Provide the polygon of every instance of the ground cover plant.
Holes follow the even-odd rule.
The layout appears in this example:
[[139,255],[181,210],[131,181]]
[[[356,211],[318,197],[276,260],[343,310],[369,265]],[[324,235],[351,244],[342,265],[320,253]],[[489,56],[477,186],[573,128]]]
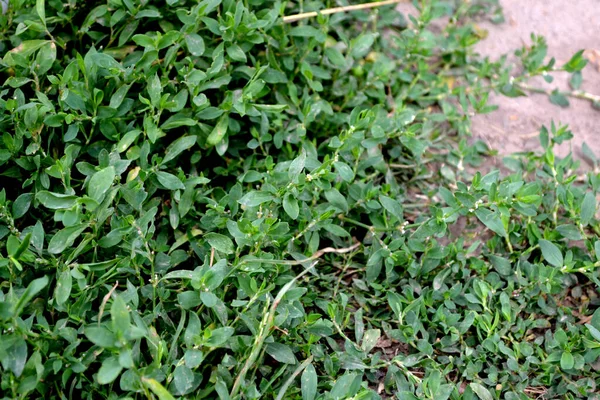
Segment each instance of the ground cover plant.
[[[328,2],[284,2],[260,0],[76,1],[10,0],[0,18],[1,89],[0,94],[0,393],[3,398],[92,399],[184,398],[201,399],[465,399],[596,398],[600,350],[599,276],[600,248],[596,195],[600,187],[596,156],[584,148],[595,169],[582,174],[572,157],[556,158],[552,148],[573,135],[559,122],[540,131],[541,151],[505,157],[502,172],[485,166],[492,149],[468,138],[471,113],[493,111],[486,98],[492,90],[511,96],[523,95],[531,76],[550,78],[556,70],[572,72],[572,86],[578,90],[585,61],[579,52],[564,66],[548,59],[544,39],[538,36],[517,53],[521,69],[479,58],[471,48],[484,35],[475,23],[482,18],[502,18],[495,1],[427,1],[419,4],[419,17],[408,17],[388,6],[285,22],[282,17],[337,6]],[[551,101],[564,105],[570,93],[554,92]],[[446,25],[431,23],[445,16]]]

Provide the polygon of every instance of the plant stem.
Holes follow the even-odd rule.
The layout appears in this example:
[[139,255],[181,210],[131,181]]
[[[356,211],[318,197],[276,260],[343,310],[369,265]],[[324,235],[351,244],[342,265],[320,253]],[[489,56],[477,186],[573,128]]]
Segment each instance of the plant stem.
[[277,400],[281,400],[283,399],[288,388],[292,383],[297,376],[312,362],[313,358],[312,354],[311,356],[304,361],[301,365],[299,365],[293,373],[286,381],[281,388],[276,399]]
[[[276,310],[284,295],[295,283],[299,279],[313,269],[317,262],[315,262],[308,268],[307,268],[291,280],[279,291],[267,313],[266,312],[262,320],[250,354],[239,373],[235,381],[230,394],[230,398],[235,399],[247,373],[257,359],[263,347],[265,339],[267,338],[273,326],[275,317]],[[268,308],[268,301],[265,308]]]
[[[572,91],[568,91],[560,92],[562,94],[573,98],[577,98],[590,101],[594,103],[600,103],[600,96],[596,95],[580,90],[576,90]],[[541,93],[550,96],[553,92],[552,90],[539,87],[532,86],[525,83],[520,83],[516,85],[521,89],[536,93]]]
[[382,1],[348,6],[343,6],[316,11],[297,14],[283,17],[283,23],[290,23],[298,21],[304,19],[315,17],[319,15],[327,15],[334,14],[342,12],[347,12],[367,9],[379,7],[387,5],[395,4],[403,2],[408,2],[408,0],[386,0]]

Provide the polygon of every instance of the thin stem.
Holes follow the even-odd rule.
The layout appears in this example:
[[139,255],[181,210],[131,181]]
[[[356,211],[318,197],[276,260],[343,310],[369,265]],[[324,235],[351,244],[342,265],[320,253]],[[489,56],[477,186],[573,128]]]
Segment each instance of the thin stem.
[[339,325],[335,320],[333,317],[331,320],[339,335],[344,339],[353,345],[356,349],[360,349],[360,346],[355,342],[348,337],[343,331]]
[[354,244],[348,247],[344,248],[337,248],[327,247],[319,250],[309,257],[305,259],[294,261],[296,260],[282,260],[262,259],[258,259],[254,258],[247,261],[251,262],[256,262],[273,264],[290,265],[300,265],[310,261],[316,260],[326,253],[331,253],[342,254],[350,252],[357,248],[362,244],[359,242],[355,242]]
[[290,377],[289,377],[281,388],[276,399],[277,400],[281,400],[283,399],[288,388],[293,382],[296,377],[312,362],[313,358],[312,354],[308,359],[307,359],[300,365],[296,369]]
[[268,299],[264,309],[268,309],[263,318],[259,327],[257,336],[256,336],[252,350],[249,356],[240,371],[235,381],[230,394],[230,398],[235,399],[244,381],[246,375],[259,356],[263,348],[265,339],[267,338],[274,324],[276,310],[283,297],[295,283],[297,281],[314,268],[317,262],[315,262],[308,268],[307,268],[283,286],[275,298],[270,308],[268,308],[269,303]]
[[[594,103],[600,103],[600,96],[596,95],[580,90],[576,90],[572,91],[568,91],[560,92],[562,94],[569,97],[582,99],[590,101]],[[517,85],[521,89],[536,93],[541,93],[546,95],[551,96],[553,92],[552,90],[539,87],[532,86],[525,83],[521,83]]]
[[403,2],[407,2],[410,0],[386,0],[377,2],[354,5],[348,6],[343,6],[316,11],[297,14],[289,16],[285,16],[283,19],[283,23],[290,23],[298,21],[304,19],[315,17],[319,15],[329,15],[343,12],[347,12],[367,9],[379,7],[387,5],[395,4]]

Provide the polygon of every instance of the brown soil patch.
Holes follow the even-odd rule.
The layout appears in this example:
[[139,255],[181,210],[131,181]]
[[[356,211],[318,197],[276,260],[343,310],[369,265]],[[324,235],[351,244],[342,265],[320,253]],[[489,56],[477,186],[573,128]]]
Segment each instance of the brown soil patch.
[[[600,27],[600,0],[577,0],[573,1],[557,0],[500,0],[506,21],[498,25],[485,21],[480,22],[479,28],[489,31],[487,37],[474,48],[480,55],[495,60],[505,54],[512,54],[516,50],[531,43],[530,37],[532,33],[545,36],[548,46],[548,57],[554,57],[559,66],[565,63],[579,50],[584,50],[589,63],[583,71],[583,82],[580,89],[595,95],[600,95],[600,43],[597,38]],[[589,101],[570,98],[570,106],[565,108],[552,104],[545,94],[532,94],[527,97],[509,98],[491,93],[489,103],[498,105],[499,109],[487,115],[478,115],[473,118],[472,132],[475,138],[482,139],[502,155],[540,149],[538,135],[541,125],[550,126],[551,122],[567,124],[575,136],[571,143],[563,143],[558,149],[558,154],[563,157],[571,149],[577,159],[585,159],[580,151],[584,141],[600,157],[600,110],[594,109]],[[569,90],[569,73],[556,73],[553,83],[547,83],[542,79],[530,81],[530,85],[550,89]],[[402,4],[397,8],[402,12],[415,15],[417,11],[410,5]]]

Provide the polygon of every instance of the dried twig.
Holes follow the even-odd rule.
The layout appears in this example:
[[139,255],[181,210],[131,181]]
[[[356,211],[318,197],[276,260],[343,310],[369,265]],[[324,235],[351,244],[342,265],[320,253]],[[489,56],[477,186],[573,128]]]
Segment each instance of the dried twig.
[[328,15],[342,12],[346,12],[374,8],[392,4],[395,4],[403,2],[407,2],[410,0],[386,0],[382,1],[347,6],[343,6],[321,10],[319,11],[307,12],[289,16],[285,16],[283,19],[283,23],[290,23],[298,21],[304,19],[315,17],[319,15]]
[[98,317],[98,324],[100,324],[104,309],[109,299],[118,286],[118,280],[115,284],[104,297],[100,306]]
[[319,250],[309,257],[301,260],[288,260],[258,259],[254,259],[243,260],[246,262],[257,262],[270,264],[293,265],[300,265],[313,260],[320,258],[323,254],[328,253],[344,254],[352,251],[359,247],[361,243],[357,241],[352,245],[348,247],[344,248],[337,248],[327,247]]
[[344,254],[352,251],[359,247],[361,244],[360,242],[356,242],[351,246],[344,248],[337,248],[327,247],[319,250],[312,255],[312,256],[305,260],[302,260],[302,262],[306,262],[307,261],[316,259],[321,257],[323,254],[328,253]]

